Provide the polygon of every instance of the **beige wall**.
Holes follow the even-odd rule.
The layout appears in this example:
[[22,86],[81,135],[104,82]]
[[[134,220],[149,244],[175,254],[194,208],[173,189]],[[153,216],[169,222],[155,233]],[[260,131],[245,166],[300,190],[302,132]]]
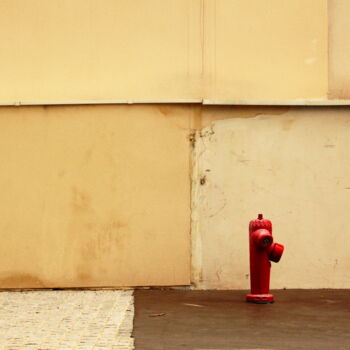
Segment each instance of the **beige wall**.
[[[151,0],[147,1],[79,0],[1,0],[0,5],[0,38],[2,45],[0,60],[0,104],[47,104],[58,103],[167,101],[185,102],[192,101],[211,103],[260,103],[268,101],[272,103],[307,103],[326,100],[328,85],[328,43],[328,21],[326,0],[263,1],[259,0]],[[338,21],[338,17],[344,18],[346,11],[333,11],[333,3],[346,3],[339,0],[332,0],[331,5],[331,28],[335,28],[336,35],[330,36],[337,48],[345,42],[346,24],[344,20]]]
[[0,90],[0,103],[62,103],[66,102],[79,103],[90,101],[136,100],[140,101],[157,100],[187,100],[199,98],[198,81],[201,73],[200,28],[200,1],[196,0],[117,0],[49,0],[1,0],[0,5],[0,39],[1,43],[0,68],[1,83]]
[[346,0],[329,0],[329,97],[335,99],[350,99],[350,68],[349,64],[350,50],[350,38],[348,34],[350,30],[350,2]]
[[176,106],[141,106],[28,107],[0,108],[0,230],[1,234],[0,255],[0,288],[116,286],[157,285],[177,285],[190,284],[190,143],[188,139],[190,116],[186,107]]
[[[197,138],[194,164],[192,210],[192,233],[193,281],[198,288],[245,289],[249,287],[248,222],[262,212],[273,221],[275,240],[285,245],[285,253],[280,262],[272,265],[272,288],[350,288],[350,269],[348,229],[348,209],[350,205],[350,164],[348,160],[350,145],[350,109],[310,108],[268,110],[259,110],[228,107],[225,111],[216,110],[217,120],[197,133]],[[220,120],[219,115],[223,115],[226,120]]]
[[[198,105],[98,105],[4,108],[0,108],[0,209],[1,215],[0,288],[162,285],[190,284],[191,236],[192,229],[192,279],[198,288],[248,288],[247,223],[261,210],[274,221],[276,237],[288,247],[281,263],[274,266],[272,287],[303,288],[350,287],[346,223],[349,168],[347,164],[349,109],[340,109],[203,106],[199,104],[276,104],[349,103],[349,41],[347,37],[350,8],[346,0],[245,1],[241,0],[152,0],[148,1],[78,0],[2,0],[0,4],[0,104],[66,104],[139,102],[198,102]],[[190,135],[197,129],[196,140]],[[320,239],[315,242],[316,229]]]
[[[0,248],[0,288],[121,286],[150,285],[182,285],[190,283],[191,235],[192,229],[192,280],[197,288],[248,288],[249,279],[247,223],[261,211],[273,221],[275,238],[287,247],[280,264],[273,264],[272,288],[350,288],[347,230],[347,216],[350,167],[348,161],[350,113],[348,108],[315,108],[151,105],[122,106],[39,107],[0,108],[0,147],[1,167],[0,226],[2,241]],[[192,211],[190,207],[190,178],[193,165]],[[198,130],[195,142],[191,141],[191,130]]]
[[206,0],[206,47],[205,64],[207,81],[205,98],[209,100],[230,102],[253,100],[257,103],[261,100],[275,101],[280,100],[317,99],[325,99],[327,95],[327,0],[301,0],[285,1],[277,0],[267,1],[255,0],[251,1],[233,0]]

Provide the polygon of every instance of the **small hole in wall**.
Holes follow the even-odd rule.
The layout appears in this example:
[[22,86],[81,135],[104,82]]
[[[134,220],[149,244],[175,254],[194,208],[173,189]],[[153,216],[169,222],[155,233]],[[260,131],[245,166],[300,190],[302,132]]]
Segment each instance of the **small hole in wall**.
[[204,177],[201,177],[200,182],[201,185],[204,185],[206,182],[206,176],[202,176]]

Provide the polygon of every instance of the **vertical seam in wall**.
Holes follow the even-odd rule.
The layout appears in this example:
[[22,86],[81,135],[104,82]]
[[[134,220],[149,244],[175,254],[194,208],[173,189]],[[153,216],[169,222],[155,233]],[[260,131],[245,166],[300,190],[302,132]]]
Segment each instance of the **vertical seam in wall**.
[[204,54],[205,36],[205,13],[204,15],[205,9],[205,0],[200,0],[200,17],[201,35],[201,77],[203,80],[204,74],[204,63],[205,59]]
[[194,134],[195,140],[194,146],[191,153],[191,209],[191,224],[190,228],[191,234],[191,283],[195,289],[196,288],[201,279],[202,262],[201,259],[202,255],[201,238],[198,225],[199,225],[198,210],[197,203],[199,188],[199,171],[198,169],[199,165],[198,161],[199,157],[198,150],[198,142],[200,138],[199,135],[200,131],[196,130]]
[[188,133],[189,143],[189,159],[188,157],[189,165],[189,175],[188,173],[190,185],[189,204],[190,211],[189,218],[190,223],[189,226],[189,242],[190,240],[189,249],[189,272],[190,284],[192,284],[194,280],[193,273],[193,252],[194,248],[193,239],[193,221],[192,217],[193,213],[193,191],[194,183],[193,185],[194,169],[194,162],[195,158],[194,151],[195,153],[196,131],[196,115],[195,117],[196,110],[196,106],[192,105],[190,108],[190,115],[188,119],[188,127],[189,135]]
[[187,55],[186,59],[187,69],[187,79],[189,78],[190,74],[190,51],[190,43],[189,45],[190,37],[190,27],[191,9],[190,3],[188,0],[187,5],[187,23],[186,44],[187,48],[186,49]]
[[214,40],[214,54],[213,52],[214,58],[214,80],[213,78],[214,92],[215,96],[217,96],[216,92],[217,88],[217,72],[216,67],[217,67],[216,63],[217,57],[217,17],[217,2],[218,1],[214,0],[214,26],[213,30]]
[[202,15],[203,19],[202,24],[202,68],[202,83],[204,92],[202,98],[204,100],[210,99],[210,96],[217,95],[215,94],[216,88],[216,61],[217,57],[216,48],[217,45],[216,40],[216,30],[217,20],[216,18],[217,4],[216,0],[203,0],[203,4]]
[[326,39],[327,43],[327,56],[326,54],[327,60],[327,73],[326,71],[327,77],[327,94],[326,98],[329,99],[331,98],[330,85],[330,39],[330,22],[329,18],[330,12],[329,14],[330,9],[329,2],[332,0],[327,0],[326,3],[326,11],[327,31],[327,35]]

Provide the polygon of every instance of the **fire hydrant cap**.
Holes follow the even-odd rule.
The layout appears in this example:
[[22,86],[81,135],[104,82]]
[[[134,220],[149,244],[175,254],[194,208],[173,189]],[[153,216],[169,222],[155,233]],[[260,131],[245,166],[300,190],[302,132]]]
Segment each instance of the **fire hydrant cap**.
[[271,232],[272,234],[272,224],[270,220],[266,219],[264,219],[262,214],[258,214],[258,218],[250,221],[249,228],[250,232],[252,232],[259,229],[265,229]]
[[270,252],[269,257],[270,260],[277,263],[280,260],[284,250],[284,246],[278,243],[274,243]]
[[255,243],[256,244],[260,247],[263,248],[267,248],[272,244],[273,240],[273,238],[270,232],[271,231],[269,231],[265,229],[259,229],[255,231],[254,231],[252,235],[253,235],[253,239]]

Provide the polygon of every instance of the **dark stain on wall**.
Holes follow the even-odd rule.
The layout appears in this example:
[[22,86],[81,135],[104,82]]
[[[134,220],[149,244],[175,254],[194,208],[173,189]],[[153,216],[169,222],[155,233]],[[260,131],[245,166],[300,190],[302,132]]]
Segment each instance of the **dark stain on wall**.
[[0,275],[0,289],[3,288],[45,288],[47,285],[42,280],[37,277],[30,274],[20,273],[12,272],[14,273],[8,273],[5,275]]

